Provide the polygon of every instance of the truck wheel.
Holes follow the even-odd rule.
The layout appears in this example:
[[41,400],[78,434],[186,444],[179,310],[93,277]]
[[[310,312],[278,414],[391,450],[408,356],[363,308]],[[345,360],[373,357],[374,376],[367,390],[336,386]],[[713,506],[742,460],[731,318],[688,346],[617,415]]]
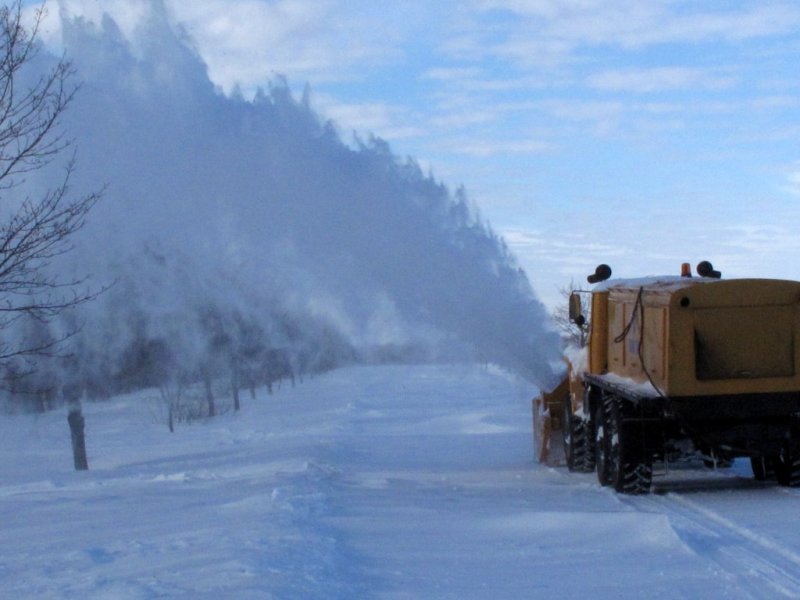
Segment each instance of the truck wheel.
[[776,475],[775,466],[775,457],[768,457],[761,456],[757,457],[751,457],[750,461],[755,481],[764,481],[773,479]]
[[590,473],[595,471],[596,465],[596,453],[595,446],[596,446],[594,433],[592,429],[592,422],[583,419],[583,426],[584,430],[583,437],[583,444],[584,442],[582,461],[579,469],[583,472]]
[[572,412],[571,398],[567,397],[564,402],[563,409],[563,427],[564,445],[566,461],[569,471],[590,472],[594,470],[594,446],[591,437],[591,430],[588,422]]
[[583,423],[580,418],[575,416],[572,411],[572,406],[571,397],[567,396],[564,400],[562,414],[562,429],[565,457],[568,470],[572,472],[580,470],[583,462],[583,456],[585,432],[585,428]]
[[775,463],[775,475],[777,480],[780,485],[790,487],[796,487],[800,486],[800,454],[796,451],[792,451],[785,449],[778,457]]
[[649,493],[652,479],[652,465],[644,454],[642,441],[627,428],[623,421],[623,405],[615,398],[611,397],[606,401],[608,405],[605,412],[607,416],[604,435],[607,440],[609,450],[608,457],[608,471],[610,483],[617,492],[629,494],[642,494]]
[[601,401],[596,408],[594,412],[594,433],[595,467],[599,483],[603,486],[610,485],[609,464],[610,457],[609,438],[605,433],[606,423],[605,410],[604,406],[605,402]]

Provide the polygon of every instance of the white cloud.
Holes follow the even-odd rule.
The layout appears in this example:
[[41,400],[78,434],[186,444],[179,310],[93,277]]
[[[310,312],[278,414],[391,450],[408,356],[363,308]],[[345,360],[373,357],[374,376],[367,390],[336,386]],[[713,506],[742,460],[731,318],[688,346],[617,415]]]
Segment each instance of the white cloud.
[[800,196],[800,161],[796,161],[792,166],[786,176],[786,182],[785,189],[793,195]]
[[606,91],[613,91],[643,93],[648,93],[684,89],[697,89],[718,90],[732,87],[736,82],[735,78],[728,76],[720,76],[703,69],[679,67],[646,68],[606,70],[590,75],[587,81],[590,87]]
[[[793,3],[781,1],[768,1],[732,9],[726,3],[689,3],[666,0],[619,0],[612,2],[605,0],[479,0],[474,3],[477,23],[468,31],[462,32],[457,43],[449,46],[450,50],[464,52],[468,49],[475,55],[504,57],[522,66],[551,66],[555,63],[565,63],[575,58],[576,51],[582,47],[605,46],[632,49],[658,44],[675,43],[700,43],[712,41],[737,41],[773,35],[792,33],[800,24],[800,7]],[[497,10],[507,11],[516,17],[495,23],[491,20]],[[487,28],[491,35],[482,37]],[[487,21],[492,23],[492,27],[485,27]]]
[[461,154],[483,158],[497,155],[520,154],[540,154],[552,150],[552,144],[538,140],[525,139],[524,138],[509,140],[463,139],[450,140],[447,145],[449,151],[455,154]]
[[450,68],[452,67],[436,67],[428,70],[421,75],[421,78],[446,83],[452,82],[457,84],[465,80],[472,80],[481,77],[483,73],[481,69],[474,67]]
[[785,95],[772,95],[757,98],[752,101],[753,108],[764,110],[796,109],[800,107],[800,100],[797,96]]
[[457,130],[484,124],[491,123],[497,120],[499,116],[499,111],[466,106],[462,106],[457,110],[450,110],[445,113],[432,117],[430,121],[433,126],[443,129]]
[[344,103],[329,95],[314,95],[313,99],[314,108],[326,118],[332,119],[339,128],[349,131],[354,131],[361,134],[372,133],[390,141],[395,140],[421,136],[425,134],[426,130],[418,126],[408,124],[417,122],[411,116],[406,106],[377,102],[353,103]]
[[731,268],[752,273],[761,273],[765,276],[788,278],[796,275],[788,270],[795,271],[793,259],[800,248],[800,239],[792,229],[782,224],[745,223],[726,227],[725,240],[720,245],[729,252],[728,258]]
[[372,65],[393,60],[400,50],[392,43],[393,36],[376,37],[374,28],[366,27],[360,18],[347,19],[353,11],[332,0],[283,0],[268,2],[258,0],[183,2],[172,0],[170,6],[176,17],[196,40],[201,53],[208,64],[212,78],[225,89],[230,89],[236,82],[246,88],[265,83],[277,73],[285,74],[294,80],[311,80],[315,83],[340,80],[353,76],[353,65]]

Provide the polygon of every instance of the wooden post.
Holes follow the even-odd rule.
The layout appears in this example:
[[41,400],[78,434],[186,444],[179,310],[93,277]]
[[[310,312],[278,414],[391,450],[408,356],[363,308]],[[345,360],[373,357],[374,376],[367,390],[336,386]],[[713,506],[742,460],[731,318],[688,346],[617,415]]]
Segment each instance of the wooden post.
[[212,417],[216,416],[215,400],[213,395],[210,375],[205,371],[203,375],[204,380],[204,384],[206,399],[208,406],[208,416]]
[[231,383],[232,393],[234,405],[234,409],[237,413],[240,409],[239,386],[239,372],[237,366],[233,365],[231,369]]
[[72,446],[75,470],[88,470],[88,462],[85,441],[85,420],[82,414],[80,405],[71,405],[67,418],[71,433]]

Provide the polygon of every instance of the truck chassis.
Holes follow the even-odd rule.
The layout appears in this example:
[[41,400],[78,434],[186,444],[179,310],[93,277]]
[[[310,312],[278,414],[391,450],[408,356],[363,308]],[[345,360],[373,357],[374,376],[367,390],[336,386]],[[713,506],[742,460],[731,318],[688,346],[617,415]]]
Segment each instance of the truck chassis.
[[584,390],[580,410],[575,412],[570,394],[564,398],[560,417],[565,460],[570,471],[596,472],[599,482],[622,493],[637,494],[650,492],[654,463],[678,460],[687,456],[700,454],[708,466],[729,466],[735,457],[746,456],[750,458],[755,478],[761,480],[775,477],[781,485],[800,487],[800,394],[788,393],[681,398],[645,394],[635,388],[609,380],[604,375],[583,374]]

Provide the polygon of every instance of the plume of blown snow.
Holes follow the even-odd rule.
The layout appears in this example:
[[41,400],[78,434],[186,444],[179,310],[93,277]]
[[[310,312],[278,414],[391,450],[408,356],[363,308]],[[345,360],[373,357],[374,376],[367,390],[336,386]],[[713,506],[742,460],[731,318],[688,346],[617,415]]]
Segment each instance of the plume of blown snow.
[[106,193],[60,268],[91,273],[97,286],[115,282],[111,289],[72,317],[81,325],[77,372],[88,373],[100,363],[118,378],[145,369],[150,379],[197,371],[224,356],[280,355],[287,372],[326,367],[388,348],[415,348],[418,356],[467,355],[513,369],[541,386],[551,385],[559,344],[545,311],[507,247],[476,214],[463,191],[454,192],[421,171],[412,160],[399,160],[383,140],[372,138],[344,144],[332,123],[321,120],[305,99],[295,100],[287,84],[279,78],[252,100],[223,95],[209,79],[206,67],[183,32],[171,24],[162,2],[153,0],[132,30],[125,34],[110,15],[93,20],[62,10],[60,38],[83,86],[67,115],[68,133],[77,139],[79,169],[72,184],[77,193],[106,185]]

